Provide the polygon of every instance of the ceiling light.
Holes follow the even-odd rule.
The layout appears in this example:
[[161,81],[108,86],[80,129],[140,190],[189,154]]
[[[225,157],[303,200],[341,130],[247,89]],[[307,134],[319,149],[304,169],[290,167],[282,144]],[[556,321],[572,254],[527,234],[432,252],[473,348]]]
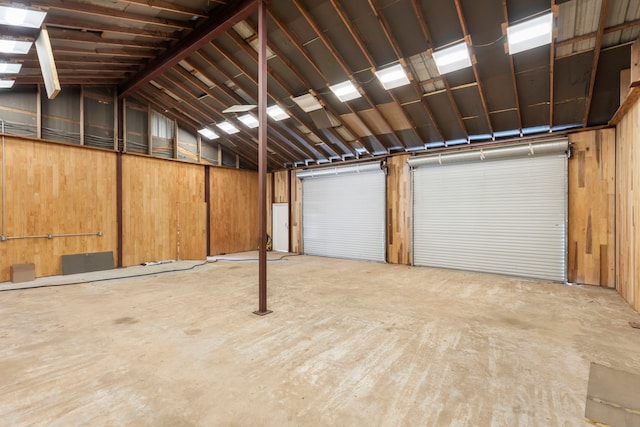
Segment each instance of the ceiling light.
[[544,15],[507,28],[507,32],[509,49],[509,54],[513,54],[551,43],[552,39],[553,25],[553,14],[549,13]]
[[297,97],[292,97],[292,99],[303,111],[308,113],[314,111],[318,110],[323,108],[317,99],[311,94],[308,93]]
[[212,140],[220,137],[218,136],[215,132],[208,128],[203,128],[198,130],[198,133],[210,140]]
[[402,65],[398,64],[391,67],[381,70],[375,72],[376,75],[380,82],[383,86],[387,90],[402,86],[410,83],[407,75]]
[[244,114],[246,115],[239,116],[238,119],[246,126],[250,128],[255,128],[259,126],[259,121],[251,114]]
[[340,101],[345,102],[362,96],[357,89],[352,83],[351,81],[346,81],[329,87],[339,99]]
[[466,42],[462,42],[453,46],[437,51],[433,51],[433,57],[439,72],[441,75],[455,71],[471,66],[471,60]]
[[218,127],[228,134],[232,134],[237,133],[240,131],[234,125],[227,121],[223,121],[223,122],[217,124]]
[[32,28],[40,28],[46,15],[46,12],[36,10],[32,10],[24,8],[20,8],[4,6],[0,6],[0,25],[17,26]]
[[223,113],[234,113],[251,111],[257,107],[257,105],[234,105],[230,107],[224,110],[223,109]]
[[286,119],[290,117],[281,107],[277,105],[272,105],[274,106],[269,107],[266,109],[266,113],[275,120],[278,121]]
[[0,53],[13,54],[27,54],[31,48],[33,42],[29,41],[25,41],[9,39],[0,39]]
[[14,80],[8,80],[0,79],[0,88],[12,88],[15,82]]
[[22,66],[22,64],[12,63],[0,63],[0,74],[18,74]]

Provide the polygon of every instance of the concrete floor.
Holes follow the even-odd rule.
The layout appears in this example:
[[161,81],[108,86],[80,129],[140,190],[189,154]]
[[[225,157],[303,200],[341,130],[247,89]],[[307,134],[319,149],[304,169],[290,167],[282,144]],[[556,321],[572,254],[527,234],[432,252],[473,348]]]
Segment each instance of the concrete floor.
[[[66,286],[0,292],[0,425],[237,426],[588,426],[583,417],[590,361],[640,374],[640,332],[627,324],[640,318],[614,291],[593,287],[576,287],[483,274],[298,256],[269,264],[271,316],[259,317],[250,313],[257,308],[257,263],[218,261],[183,272]],[[130,274],[154,271],[147,266],[118,271]],[[187,268],[195,263],[176,263],[159,269]],[[53,278],[51,284],[72,278]],[[91,277],[112,273],[93,273]]]

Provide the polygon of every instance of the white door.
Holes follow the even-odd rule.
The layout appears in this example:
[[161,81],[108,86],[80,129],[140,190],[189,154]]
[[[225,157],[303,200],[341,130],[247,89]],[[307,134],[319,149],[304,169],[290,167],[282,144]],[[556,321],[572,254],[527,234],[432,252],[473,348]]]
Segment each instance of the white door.
[[386,185],[385,175],[379,163],[353,166],[325,168],[300,172],[296,175],[302,179],[302,205],[303,250],[305,254],[372,261],[385,262],[386,254],[386,229],[385,225]]
[[272,206],[272,247],[274,251],[283,252],[289,252],[289,229],[288,225],[289,217],[288,218],[289,206],[287,203],[274,203]]
[[567,150],[567,144],[546,142],[548,150],[534,145],[521,151],[500,148],[501,152],[476,152],[478,158],[472,159],[473,152],[457,153],[428,159],[420,165],[415,159],[413,166],[414,265],[430,266],[504,274],[557,281],[566,281],[567,157],[563,150]]

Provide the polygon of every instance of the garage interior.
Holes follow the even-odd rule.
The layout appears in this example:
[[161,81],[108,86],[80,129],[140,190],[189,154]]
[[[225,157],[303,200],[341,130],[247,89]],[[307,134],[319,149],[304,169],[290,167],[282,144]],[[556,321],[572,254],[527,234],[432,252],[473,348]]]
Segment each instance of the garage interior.
[[566,425],[640,425],[640,233],[639,156],[640,119],[640,5],[631,0],[321,0],[200,0],[187,3],[171,0],[32,0],[0,3],[0,121],[2,140],[0,263],[0,418],[11,425]]

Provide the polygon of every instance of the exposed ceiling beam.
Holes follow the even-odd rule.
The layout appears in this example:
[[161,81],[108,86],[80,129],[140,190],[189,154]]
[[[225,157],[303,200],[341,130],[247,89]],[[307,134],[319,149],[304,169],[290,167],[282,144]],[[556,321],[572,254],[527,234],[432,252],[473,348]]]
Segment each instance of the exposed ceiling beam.
[[[209,104],[198,101],[198,95],[194,93],[184,85],[185,80],[176,75],[176,73],[172,73],[171,69],[160,78],[165,79],[175,88],[179,89],[179,95],[181,94],[190,98],[188,102],[193,108],[197,108],[200,112],[204,113],[206,117],[213,118],[212,111],[217,118],[216,120],[223,121],[227,119],[224,115],[221,110]],[[255,138],[249,131],[241,126],[237,126],[240,132],[233,135],[242,139],[243,142],[253,144],[252,138]],[[297,158],[278,145],[273,144],[272,140],[272,145],[285,154],[278,152],[278,155],[284,162],[293,161]],[[190,82],[190,80],[185,81]]]
[[[210,74],[205,73],[204,70],[199,71],[215,84],[215,87],[222,90],[230,99],[234,100],[233,103],[242,104],[247,102],[227,86],[227,85],[220,81]],[[225,71],[220,68],[214,61],[201,51],[197,52],[197,55],[209,66],[218,73],[222,75],[226,80],[232,82],[247,93],[250,93],[250,89],[246,87],[242,87]],[[317,155],[311,155],[310,158],[318,158],[322,156],[318,151]],[[213,97],[219,100],[219,97]],[[196,65],[189,63],[193,66]]]
[[154,30],[150,30],[138,27],[128,27],[109,24],[98,22],[52,15],[48,15],[46,19],[47,28],[54,28],[71,29],[84,31],[105,32],[128,36],[143,37],[166,40],[171,39],[176,40],[180,39],[180,33]]
[[[331,0],[334,9],[349,32],[352,38],[358,46],[361,52],[368,62],[372,72],[377,71],[378,67],[362,39],[355,30],[351,22],[346,13],[336,0]],[[377,7],[374,0],[369,0],[369,4],[381,27],[387,39],[387,41],[392,48],[400,64],[404,67],[407,65],[403,55],[392,33],[386,20]],[[417,132],[415,123],[409,115],[405,111],[401,103],[398,99],[393,90],[385,90],[382,84],[378,81],[382,89],[386,91],[401,113],[403,120],[409,123],[412,131],[418,139],[421,139]],[[419,101],[422,97],[423,93],[415,83],[415,79],[410,79],[411,85]]]
[[[478,90],[486,122],[492,138],[495,138],[493,127],[491,121],[482,83],[480,79],[478,68],[476,64],[475,55],[472,59],[472,69],[476,80],[478,84]],[[473,46],[472,40],[467,28],[466,21],[463,12],[460,0],[454,0],[455,5],[461,28],[466,41],[469,46]]]
[[[353,79],[353,72],[337,50],[334,45],[312,16],[308,10],[301,4],[300,0],[292,0],[298,10],[331,54],[335,60],[342,69],[348,79]],[[399,145],[406,150],[406,146],[402,140],[376,105],[366,93],[363,89],[360,92],[363,98],[379,116],[384,126],[391,130],[391,134]],[[394,147],[386,147],[388,152]]]
[[[243,90],[255,102],[257,101],[255,95],[251,95],[256,92],[258,87],[258,81],[257,77],[254,77],[247,68],[236,60],[230,53],[214,42],[210,45],[215,48],[217,52],[221,55],[252,82],[256,86],[251,88],[243,84],[233,77],[228,75],[224,75],[227,78]],[[268,97],[275,101],[275,97],[271,96],[271,91],[267,87],[267,93]],[[333,150],[330,152],[326,150],[329,156],[336,154]]]
[[[183,39],[179,45],[166,52],[130,80],[121,85],[119,92],[120,97],[125,96],[170,68],[220,35],[232,28],[232,26],[244,19],[258,8],[258,0],[241,0],[223,8],[215,8],[215,12],[201,25]],[[162,3],[154,0],[142,0],[148,5]]]
[[594,49],[590,81],[586,101],[585,113],[583,120],[583,126],[588,126],[588,120],[591,109],[593,94],[599,61],[600,53],[602,45],[602,41],[604,36],[604,32],[609,2],[609,0],[602,0],[599,18],[598,32]]
[[[126,57],[133,58],[137,58],[136,64],[140,63],[140,58],[153,58],[157,55],[157,51],[125,48],[114,48],[110,47],[98,48],[93,48],[89,47],[85,48],[73,47],[65,45],[54,40],[52,40],[52,46],[56,53],[56,63],[61,54],[70,55],[91,55],[91,58],[96,57],[105,57],[105,59],[115,58],[122,58]],[[88,57],[85,60],[90,61]],[[115,61],[121,61],[119,59]]]
[[[557,48],[568,45],[598,37],[599,31],[594,32],[574,37],[564,40],[560,41],[556,41],[556,46]],[[640,26],[640,19],[635,19],[637,20],[630,21],[617,25],[609,27],[604,29],[604,34],[608,34],[614,32],[623,30],[637,26]]]
[[[326,82],[329,81],[301,44],[277,17],[268,11],[268,14],[271,19],[287,38],[288,40],[313,68],[318,75]],[[340,115],[331,105],[326,96],[319,93],[315,93],[316,97],[321,101],[325,109],[334,116],[354,139],[363,145],[366,150],[371,154],[375,151],[372,145],[366,140],[359,139],[357,133],[344,121]],[[312,87],[309,81],[296,70],[283,52],[274,45],[271,48],[280,60],[284,62],[290,69],[295,70],[298,77],[308,88]],[[346,102],[346,106],[353,114],[357,115],[357,112]],[[377,137],[370,131],[369,132],[377,141]],[[383,146],[382,142],[378,141],[379,144]]]
[[[313,131],[314,126],[309,118],[301,115],[294,109],[290,109],[289,112],[295,120],[305,125],[320,140],[334,151],[335,155],[342,156],[348,154],[344,152],[344,149],[340,147],[335,147],[343,153],[336,152],[332,147],[334,144],[322,134]],[[226,34],[252,59],[255,64],[258,64],[258,59],[257,54],[249,44],[244,40],[233,30]],[[294,95],[293,91],[289,85],[270,67],[267,61],[267,68],[270,74],[270,77],[273,78],[290,97]],[[352,154],[356,154],[354,149],[343,142],[344,147]],[[268,92],[270,97],[275,99],[275,97],[270,90]],[[251,80],[257,84],[256,80],[250,77]],[[240,64],[233,64],[240,67]]]
[[[464,123],[456,101],[453,96],[452,91],[445,76],[439,76],[433,81],[442,81],[445,87],[446,93],[456,116],[459,125],[468,140],[468,132]],[[422,34],[429,48],[433,49],[433,44],[429,29],[424,18],[422,10],[416,0],[412,0],[412,5],[419,22]],[[422,105],[426,108],[430,118],[434,125],[442,141],[446,141],[444,134],[433,113],[426,99],[423,94],[422,99]],[[415,89],[424,94],[423,86],[425,82],[421,82],[421,85]],[[416,82],[414,86],[419,86]],[[416,75],[414,70],[413,74]]]
[[[511,78],[513,90],[518,123],[518,130],[522,136],[523,129],[522,118],[517,81],[513,56],[507,52],[508,55],[511,73]],[[502,0],[502,6],[504,18],[505,22],[508,27],[509,24],[509,20],[507,4],[506,5],[507,0]],[[506,27],[502,30],[506,32]]]
[[37,7],[46,10],[50,10],[46,22],[53,16],[55,16],[55,10],[64,11],[86,16],[86,15],[100,17],[105,17],[137,23],[179,29],[193,29],[194,25],[194,21],[189,20],[183,21],[133,13],[112,8],[93,5],[88,3],[83,3],[65,0],[34,0],[28,3],[31,7]]
[[121,0],[128,3],[152,8],[158,10],[162,10],[190,16],[203,17],[207,17],[207,14],[201,10],[175,3],[171,3],[167,1],[161,0]]
[[89,43],[101,45],[112,45],[120,47],[154,49],[164,50],[168,44],[164,41],[161,42],[155,41],[128,39],[119,39],[103,38],[100,33],[92,32],[87,32],[79,30],[73,30],[54,28],[49,29],[49,34],[52,41],[59,40],[64,40],[82,43]]

